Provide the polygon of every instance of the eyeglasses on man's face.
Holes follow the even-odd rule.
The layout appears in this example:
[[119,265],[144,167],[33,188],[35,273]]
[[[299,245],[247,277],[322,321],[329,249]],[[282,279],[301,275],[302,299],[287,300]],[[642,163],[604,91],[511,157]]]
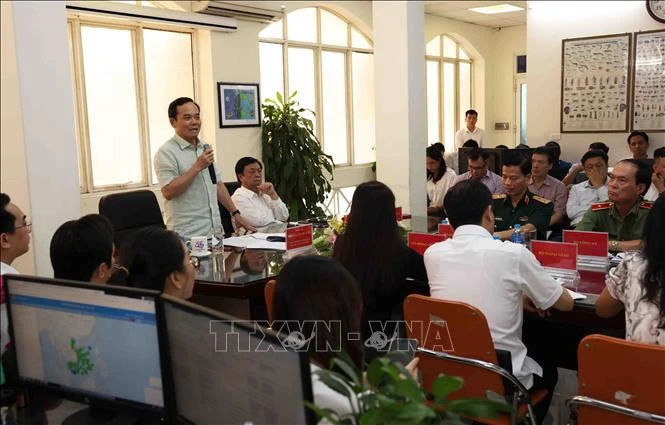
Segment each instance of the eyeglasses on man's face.
[[21,228],[26,228],[26,230],[29,234],[31,231],[32,223],[30,219],[26,217],[27,218],[24,218],[23,224],[18,226],[15,226],[16,231],[17,230]]

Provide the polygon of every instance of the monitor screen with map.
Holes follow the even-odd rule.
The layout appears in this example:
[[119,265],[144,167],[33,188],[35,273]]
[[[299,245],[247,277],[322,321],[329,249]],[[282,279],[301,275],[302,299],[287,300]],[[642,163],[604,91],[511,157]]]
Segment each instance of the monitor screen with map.
[[102,406],[117,406],[164,416],[162,369],[158,339],[155,296],[157,292],[88,284],[25,276],[5,276],[11,339],[16,351],[18,377],[21,382],[30,386],[54,391],[68,398]]

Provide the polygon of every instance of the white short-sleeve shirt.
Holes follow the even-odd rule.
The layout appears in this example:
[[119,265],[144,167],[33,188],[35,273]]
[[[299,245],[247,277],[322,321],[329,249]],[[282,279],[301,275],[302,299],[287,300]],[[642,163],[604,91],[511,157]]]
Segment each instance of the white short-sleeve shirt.
[[512,356],[513,374],[529,389],[533,384],[532,374],[542,375],[542,367],[527,355],[527,349],[521,339],[523,318],[523,294],[527,295],[539,309],[547,309],[554,305],[563,292],[563,288],[545,271],[531,252],[521,245],[495,240],[487,230],[478,225],[465,225],[457,228],[451,239],[433,245],[425,251],[424,258],[432,298],[466,302],[481,310],[487,319],[495,348],[510,351]]

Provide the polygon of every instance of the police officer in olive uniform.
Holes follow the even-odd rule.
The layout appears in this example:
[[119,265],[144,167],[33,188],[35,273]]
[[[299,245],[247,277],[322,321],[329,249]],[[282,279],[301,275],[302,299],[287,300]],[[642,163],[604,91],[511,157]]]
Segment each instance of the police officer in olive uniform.
[[520,154],[503,155],[502,177],[505,194],[493,194],[492,208],[495,218],[495,234],[503,240],[510,240],[514,224],[520,224],[525,234],[533,229],[537,229],[537,239],[545,240],[547,230],[554,206],[550,200],[535,195],[528,191],[528,184],[531,173],[531,158]]
[[609,201],[592,204],[575,229],[582,231],[589,231],[608,232],[609,250],[613,252],[639,249],[644,225],[652,203],[644,200],[641,195],[645,192],[650,180],[648,166],[632,159],[628,159],[618,162],[609,177],[608,188]]

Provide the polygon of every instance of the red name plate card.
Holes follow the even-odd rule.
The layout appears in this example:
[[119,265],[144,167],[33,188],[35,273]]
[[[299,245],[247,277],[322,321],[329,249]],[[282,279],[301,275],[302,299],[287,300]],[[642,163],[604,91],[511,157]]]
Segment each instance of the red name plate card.
[[575,270],[577,266],[577,245],[573,243],[566,243],[542,241],[533,240],[531,250],[542,266],[547,267],[572,270]]
[[576,231],[572,230],[563,230],[563,241],[567,243],[574,243],[578,245],[578,254],[581,255],[588,256],[607,257],[608,253],[608,233],[604,232]]
[[449,238],[444,235],[425,233],[410,232],[408,235],[408,246],[420,254],[423,255],[427,248],[436,243],[441,242]]
[[395,210],[396,221],[402,221],[403,218],[402,207],[396,207]]
[[312,231],[313,227],[311,223],[306,225],[303,225],[286,229],[286,247],[287,251],[293,249],[300,248],[312,245],[313,241]]
[[447,224],[439,224],[438,227],[438,234],[444,236],[445,236],[445,240],[453,237],[454,230],[451,225]]

